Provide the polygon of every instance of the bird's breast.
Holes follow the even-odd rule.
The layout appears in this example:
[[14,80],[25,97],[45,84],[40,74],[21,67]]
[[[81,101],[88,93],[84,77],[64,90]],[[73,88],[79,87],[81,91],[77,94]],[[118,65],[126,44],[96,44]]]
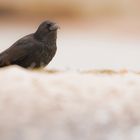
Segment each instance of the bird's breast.
[[57,49],[56,44],[55,46],[51,46],[51,47],[44,46],[40,57],[41,61],[40,60],[42,66],[43,64],[45,66],[51,61],[55,54]]

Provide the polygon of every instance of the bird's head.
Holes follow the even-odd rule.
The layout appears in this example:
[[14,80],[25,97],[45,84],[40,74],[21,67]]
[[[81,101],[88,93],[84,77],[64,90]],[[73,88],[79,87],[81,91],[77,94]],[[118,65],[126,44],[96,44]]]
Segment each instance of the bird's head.
[[56,39],[57,35],[57,31],[60,27],[54,22],[47,20],[43,22],[42,22],[39,26],[36,32],[35,33],[35,37],[42,40],[46,40],[47,39],[48,41],[48,38],[52,39]]

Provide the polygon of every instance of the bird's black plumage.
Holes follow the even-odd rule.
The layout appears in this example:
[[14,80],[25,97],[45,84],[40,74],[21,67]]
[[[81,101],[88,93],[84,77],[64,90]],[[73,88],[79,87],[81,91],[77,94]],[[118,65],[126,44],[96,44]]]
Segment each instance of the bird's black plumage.
[[52,59],[54,56],[56,52],[57,46],[56,47],[57,32],[58,26],[56,23],[49,21],[46,21],[42,22],[35,33],[27,35],[16,42],[9,48],[1,53],[0,54],[0,67],[2,67],[10,65],[18,65],[27,68],[38,68],[46,66]]

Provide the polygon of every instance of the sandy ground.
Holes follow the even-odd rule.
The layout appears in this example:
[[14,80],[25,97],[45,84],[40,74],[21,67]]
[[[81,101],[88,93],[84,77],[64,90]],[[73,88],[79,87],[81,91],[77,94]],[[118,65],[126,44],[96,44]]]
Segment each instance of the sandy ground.
[[[48,66],[49,69],[59,69],[59,71],[49,70],[29,71],[16,66],[0,69],[0,140],[83,140],[140,140],[140,115],[139,111],[140,105],[140,73],[135,73],[131,71],[140,71],[139,59],[140,61],[140,42],[139,38],[140,34],[140,20],[130,20],[122,19],[87,20],[75,21],[76,20],[60,21],[61,30],[58,33],[58,50],[56,55],[52,62]],[[12,19],[1,20],[1,27],[0,36],[1,40],[0,47],[0,51],[1,51],[7,48],[17,40],[25,35],[34,32],[40,22],[38,20],[28,23],[27,19]],[[113,71],[118,69],[124,69],[121,71]],[[112,70],[103,70],[105,69],[114,69]],[[102,69],[100,70],[91,70],[94,69]]]
[[0,139],[3,140],[64,140],[134,140],[140,140],[140,114],[139,110],[140,106],[140,75],[132,72],[123,71],[118,73],[112,71],[92,72],[69,72],[71,71],[59,72],[51,71],[47,72],[43,70],[39,71],[31,71],[20,68],[20,67],[13,66],[6,68],[0,69],[0,134]]

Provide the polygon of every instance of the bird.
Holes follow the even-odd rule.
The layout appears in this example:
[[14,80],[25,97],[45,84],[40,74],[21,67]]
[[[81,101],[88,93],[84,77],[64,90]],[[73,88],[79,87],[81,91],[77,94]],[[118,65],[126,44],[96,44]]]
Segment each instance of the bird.
[[52,60],[56,53],[57,49],[56,40],[57,42],[57,30],[60,28],[56,23],[49,20],[46,20],[41,23],[35,32],[25,36],[20,39],[13,44],[12,46],[0,53],[0,67],[3,67],[11,65],[18,65],[24,68],[32,68],[30,69],[39,68],[43,68],[48,65],[51,60]]

